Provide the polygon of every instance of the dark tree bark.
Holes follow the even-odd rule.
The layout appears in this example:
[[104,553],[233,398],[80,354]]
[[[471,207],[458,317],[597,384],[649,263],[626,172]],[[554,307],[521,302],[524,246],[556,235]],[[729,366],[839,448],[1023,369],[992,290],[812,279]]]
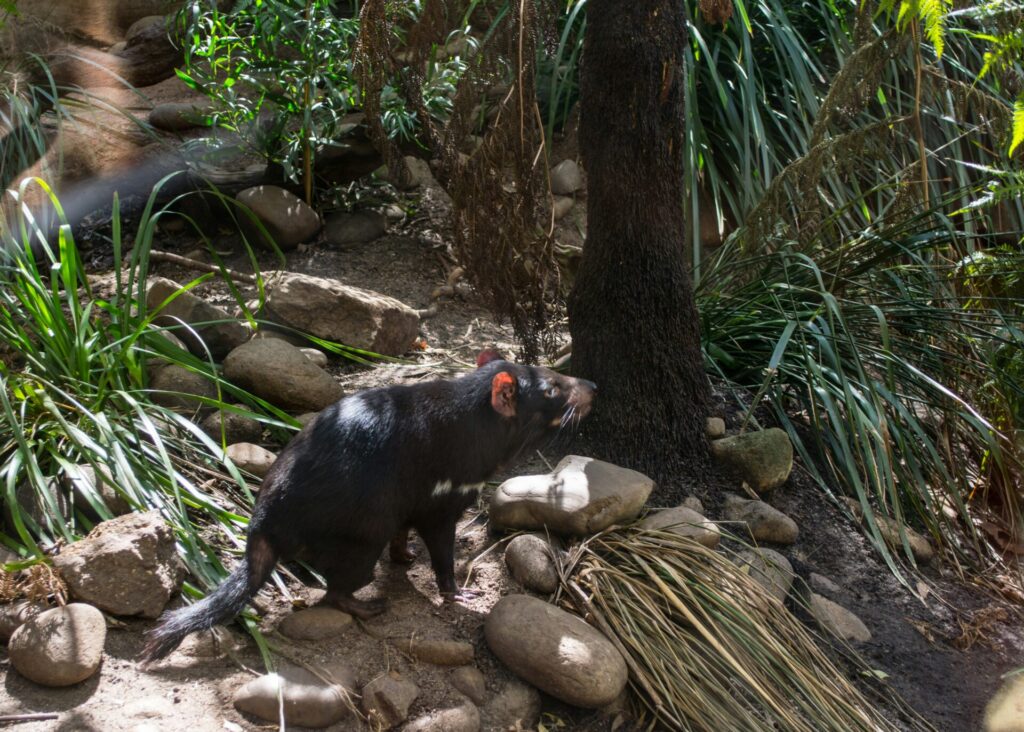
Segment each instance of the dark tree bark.
[[684,9],[680,0],[591,0],[587,7],[587,25],[581,75],[580,146],[588,180],[588,233],[578,276],[569,300],[569,324],[573,342],[572,363],[575,374],[596,382],[600,389],[594,413],[584,429],[596,455],[647,473],[660,484],[655,501],[666,505],[680,496],[683,483],[699,475],[708,461],[705,422],[711,390],[702,364],[699,321],[683,247],[684,233],[682,198]]

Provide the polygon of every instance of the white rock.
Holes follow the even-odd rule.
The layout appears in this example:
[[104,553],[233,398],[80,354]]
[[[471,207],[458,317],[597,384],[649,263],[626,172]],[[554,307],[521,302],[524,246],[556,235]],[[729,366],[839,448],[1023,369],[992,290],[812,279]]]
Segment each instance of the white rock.
[[277,456],[272,452],[258,445],[244,442],[229,445],[226,450],[226,456],[239,468],[261,478],[267,474],[275,461]]
[[42,685],[58,687],[76,684],[92,676],[98,669],[102,660],[106,634],[106,624],[102,613],[90,605],[73,603],[60,608],[53,608],[31,618],[15,630],[8,645],[10,662],[18,672],[30,680]]
[[304,347],[300,347],[300,351],[315,365],[321,368],[325,368],[328,364],[328,357],[324,352],[316,348]]
[[553,532],[577,535],[594,534],[609,526],[635,518],[642,508],[655,483],[644,474],[590,458],[571,455],[564,458],[550,474],[515,477],[505,482],[493,493],[488,516],[493,527],[500,529],[538,529],[546,527]]

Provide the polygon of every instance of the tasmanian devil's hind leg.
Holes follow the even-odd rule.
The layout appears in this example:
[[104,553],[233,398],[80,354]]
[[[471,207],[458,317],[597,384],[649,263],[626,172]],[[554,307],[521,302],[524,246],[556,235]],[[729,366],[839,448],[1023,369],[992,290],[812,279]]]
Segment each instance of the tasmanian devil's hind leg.
[[346,542],[334,546],[331,556],[321,558],[316,567],[327,581],[327,591],[320,604],[331,605],[354,616],[365,619],[381,614],[386,608],[387,604],[386,599],[360,600],[352,596],[354,592],[370,583],[373,578],[373,570],[382,548],[380,545],[368,546],[364,544]]

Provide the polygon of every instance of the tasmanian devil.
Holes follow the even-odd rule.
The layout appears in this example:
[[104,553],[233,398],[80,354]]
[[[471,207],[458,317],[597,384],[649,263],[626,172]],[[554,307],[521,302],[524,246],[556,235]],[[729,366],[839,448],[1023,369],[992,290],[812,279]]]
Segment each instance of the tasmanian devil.
[[143,656],[148,660],[165,657],[190,633],[228,620],[238,614],[266,581],[279,560],[305,560],[328,581],[324,602],[364,618],[383,612],[384,602],[358,600],[351,594],[371,581],[374,565],[390,539],[393,558],[405,558],[404,537],[409,527],[416,529],[428,549],[439,591],[448,598],[458,593],[454,573],[455,528],[459,517],[475,500],[482,485],[503,464],[567,426],[574,426],[589,412],[596,389],[594,383],[564,376],[547,369],[509,363],[492,351],[484,351],[474,372],[460,378],[366,390],[348,397],[325,409],[286,446],[264,479],[250,522],[245,557],[220,587],[195,605],[166,613],[149,637]]

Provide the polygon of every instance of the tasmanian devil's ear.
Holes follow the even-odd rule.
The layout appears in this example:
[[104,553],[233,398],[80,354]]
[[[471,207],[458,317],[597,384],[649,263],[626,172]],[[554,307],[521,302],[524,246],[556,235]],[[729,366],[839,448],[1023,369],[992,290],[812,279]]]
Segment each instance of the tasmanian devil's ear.
[[504,360],[502,354],[496,349],[492,348],[488,348],[483,350],[478,354],[476,362],[478,368],[483,366],[492,361],[499,360]]
[[492,378],[491,402],[493,409],[504,417],[514,417],[516,413],[516,391],[517,387],[515,378],[506,371],[500,371]]

